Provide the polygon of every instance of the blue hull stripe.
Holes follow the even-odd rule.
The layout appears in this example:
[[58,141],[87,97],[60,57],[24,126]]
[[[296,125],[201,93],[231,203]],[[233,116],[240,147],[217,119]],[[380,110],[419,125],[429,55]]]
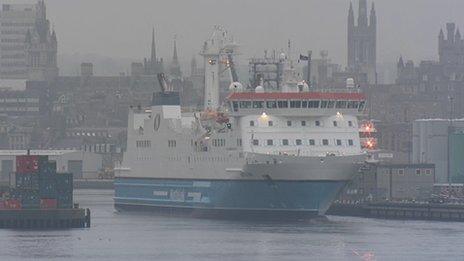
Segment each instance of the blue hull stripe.
[[259,181],[231,180],[179,180],[135,178],[115,178],[115,206],[146,206],[166,208],[233,210],[277,212],[281,211],[296,212],[315,212],[323,214],[345,184],[345,181],[273,181],[263,180]]

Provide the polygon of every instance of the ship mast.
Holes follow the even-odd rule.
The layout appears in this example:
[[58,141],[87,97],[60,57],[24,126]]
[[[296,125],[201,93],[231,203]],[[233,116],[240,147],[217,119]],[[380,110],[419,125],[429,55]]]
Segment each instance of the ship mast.
[[204,109],[216,109],[220,106],[219,95],[219,82],[221,71],[221,66],[223,66],[223,62],[221,59],[225,58],[226,61],[232,57],[238,45],[234,43],[232,39],[227,34],[223,27],[219,26],[215,26],[212,36],[204,43],[203,48],[200,54],[204,58],[205,78],[204,101]]

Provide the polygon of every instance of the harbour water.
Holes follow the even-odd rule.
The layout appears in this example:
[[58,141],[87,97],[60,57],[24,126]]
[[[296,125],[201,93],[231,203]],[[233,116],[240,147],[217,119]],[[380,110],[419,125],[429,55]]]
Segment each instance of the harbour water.
[[196,219],[150,215],[146,213],[118,213],[113,210],[112,190],[75,190],[75,197],[82,207],[92,209],[92,227],[88,229],[76,229],[48,231],[0,230],[0,260],[138,260],[464,260],[464,250],[460,243],[464,237],[464,227],[463,223],[415,221],[399,221],[330,216],[324,219],[301,223],[270,223]]

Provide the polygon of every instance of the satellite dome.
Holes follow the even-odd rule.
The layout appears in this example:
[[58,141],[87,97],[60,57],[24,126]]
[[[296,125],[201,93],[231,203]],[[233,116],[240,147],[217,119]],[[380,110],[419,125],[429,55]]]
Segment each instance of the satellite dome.
[[286,59],[286,55],[283,51],[281,54],[280,52],[280,59],[285,60]]
[[349,88],[353,88],[355,87],[355,83],[353,78],[347,78],[346,81],[346,87]]
[[309,92],[309,85],[305,82],[307,81],[301,81],[300,83],[299,81],[297,85],[299,90],[303,92]]
[[264,93],[264,89],[263,86],[258,86],[255,88],[255,92],[258,93]]
[[229,86],[229,91],[234,92],[239,92],[243,91],[243,85],[239,82],[232,82]]

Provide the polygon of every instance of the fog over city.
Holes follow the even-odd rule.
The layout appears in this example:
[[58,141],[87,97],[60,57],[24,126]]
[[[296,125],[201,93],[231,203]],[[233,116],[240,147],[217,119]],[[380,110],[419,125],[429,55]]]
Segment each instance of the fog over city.
[[[128,59],[120,62],[128,69],[130,60],[140,59],[148,54],[152,26],[156,28],[157,50],[159,55],[169,60],[172,54],[172,39],[177,34],[181,65],[185,66],[192,56],[198,53],[204,40],[210,33],[213,24],[223,24],[235,37],[241,45],[242,57],[261,56],[264,49],[275,49],[286,48],[286,39],[292,39],[295,53],[309,49],[316,51],[329,50],[329,57],[335,62],[346,66],[346,22],[349,0],[291,0],[287,1],[265,0],[238,0],[234,1],[202,0],[195,1],[183,0],[164,1],[140,0],[131,1],[121,0],[81,0],[77,1],[47,0],[47,6],[49,17],[59,35],[59,55],[86,54],[98,54],[98,56]],[[444,23],[453,21],[458,25],[464,24],[462,13],[464,1],[458,0],[375,0],[378,20],[378,63],[393,64],[400,54],[407,55],[407,59],[420,60],[437,59],[437,38],[439,30]],[[68,66],[64,72],[73,73]]]
[[303,260],[462,260],[464,249],[459,243],[464,237],[464,34],[464,0],[0,0],[0,260],[193,260]]

